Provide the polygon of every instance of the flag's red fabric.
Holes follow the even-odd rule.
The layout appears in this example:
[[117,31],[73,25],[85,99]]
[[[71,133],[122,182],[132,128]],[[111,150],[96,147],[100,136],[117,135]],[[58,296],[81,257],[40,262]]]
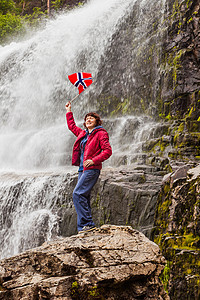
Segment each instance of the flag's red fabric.
[[77,87],[79,91],[79,94],[83,92],[88,86],[92,84],[93,80],[92,82],[92,77],[91,73],[79,72],[80,73],[75,73],[68,76],[69,79],[71,83]]

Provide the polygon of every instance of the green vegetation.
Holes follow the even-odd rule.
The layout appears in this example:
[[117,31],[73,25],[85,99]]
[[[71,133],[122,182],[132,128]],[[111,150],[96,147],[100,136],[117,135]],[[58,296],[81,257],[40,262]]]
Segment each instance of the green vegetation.
[[129,104],[129,99],[124,99],[123,102],[118,103],[117,107],[116,108],[116,109],[111,112],[111,116],[114,116],[118,114],[119,112],[123,115],[127,113],[129,108],[130,102]]
[[15,4],[14,1],[10,0],[0,0],[0,43],[4,43],[5,42],[7,37],[17,33],[22,32],[23,24],[22,18],[15,13],[17,13],[17,9]]
[[[65,9],[69,9],[70,7],[70,5],[68,4],[66,4],[66,0],[55,0],[51,2],[51,6],[55,11],[59,11],[59,10],[63,9],[63,6]],[[77,3],[77,6],[81,6],[83,5],[83,1],[82,3],[81,1]]]
[[0,13],[4,15],[8,13],[9,12],[11,12],[15,11],[15,5],[14,1],[10,0],[0,0]]
[[102,295],[101,296],[97,286],[95,286],[91,288],[88,292],[88,299],[100,299],[98,300],[102,299],[102,300],[104,299]]
[[[41,2],[41,7],[34,6],[34,2],[29,0],[0,0],[0,45],[3,45],[9,42],[14,38],[17,39],[26,33],[29,28],[34,28],[39,26],[42,23],[40,22],[45,20],[49,17],[48,15],[46,1]],[[74,5],[66,5],[66,0],[55,0],[51,1],[51,5],[52,13],[59,10],[64,8],[68,9]],[[80,1],[75,5],[80,6],[84,3]],[[38,3],[37,0],[35,3]]]
[[62,9],[61,8],[64,2],[64,0],[54,0],[56,1],[52,1],[52,7],[56,10]]
[[5,15],[4,15],[0,13],[0,43],[5,43],[8,38],[9,37],[15,34],[18,34],[23,32],[24,30],[23,25],[23,21],[20,16],[17,16],[13,14],[9,13],[8,13]]
[[168,293],[168,285],[170,276],[170,272],[171,262],[167,261],[167,264],[166,264],[162,274],[160,278],[162,283],[163,283],[164,290]]
[[77,281],[74,281],[71,286],[71,298],[75,300],[84,299],[93,300],[97,299],[99,300],[103,300],[106,298],[103,296],[103,292],[102,289],[98,288],[98,286],[97,285],[91,286],[87,289],[82,289],[82,288]]
[[41,8],[37,7],[33,8],[33,10],[32,14],[26,14],[24,17],[22,14],[23,9],[22,6],[25,1],[16,1],[16,3],[12,0],[0,0],[0,44],[4,44],[12,39],[13,36],[18,37],[19,37],[26,32],[27,28],[31,26],[35,26],[39,24],[41,20],[41,18],[45,16],[45,13],[42,12]]
[[72,283],[71,290],[71,295],[72,299],[79,299],[80,295],[79,289],[79,285],[77,281],[75,281]]

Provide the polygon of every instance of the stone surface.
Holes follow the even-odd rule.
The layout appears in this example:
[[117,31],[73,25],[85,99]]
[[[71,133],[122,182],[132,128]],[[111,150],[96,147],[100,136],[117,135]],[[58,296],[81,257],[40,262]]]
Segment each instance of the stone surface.
[[157,170],[157,167],[145,165],[133,165],[124,167],[103,170],[99,181],[92,192],[92,212],[97,225],[101,225],[105,223],[120,225],[130,225],[134,228],[137,229],[150,237],[151,231],[153,227],[157,196],[161,185],[163,173]]
[[158,246],[149,240],[142,234],[128,226],[121,226],[103,225],[102,227],[91,232],[79,234],[74,236],[49,243],[45,243],[40,247],[25,252],[19,255],[0,261],[0,299],[8,300],[42,299],[141,299],[168,299],[158,278],[164,268],[165,260],[161,254]]
[[170,299],[190,299],[199,300],[200,290],[199,279],[200,281],[200,194],[200,165],[194,168],[188,169],[189,165],[181,166],[181,167],[169,175],[163,183],[160,193],[159,193],[155,218],[154,241],[160,245],[162,252],[168,261],[165,271],[163,281],[169,292]]
[[199,165],[194,168],[188,170],[187,175],[189,176],[190,180],[195,180],[199,177],[200,173],[200,165]]
[[134,2],[133,8],[127,13],[125,18],[121,21],[118,31],[111,38],[110,44],[101,60],[100,66],[97,75],[97,80],[100,84],[99,91],[95,91],[95,95],[90,92],[90,101],[89,105],[93,108],[95,100],[95,108],[102,114],[113,115],[142,114],[149,114],[154,116],[158,114],[158,99],[160,92],[159,82],[160,78],[159,72],[162,47],[162,42],[163,32],[165,25],[163,21],[164,2],[160,1],[154,0],[148,2],[148,10],[145,5],[139,0]]
[[186,117],[192,120],[197,120],[199,116],[199,89],[200,75],[199,62],[200,52],[199,5],[199,0],[186,1],[178,0],[168,0],[166,3],[166,13],[165,20],[167,28],[165,41],[163,45],[163,62],[161,66],[161,98],[163,102],[162,108],[164,115],[176,119]]

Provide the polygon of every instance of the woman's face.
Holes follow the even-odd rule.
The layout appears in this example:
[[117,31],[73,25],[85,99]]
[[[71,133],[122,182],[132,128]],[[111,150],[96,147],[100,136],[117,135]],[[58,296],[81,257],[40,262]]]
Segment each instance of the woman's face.
[[86,127],[89,131],[90,130],[94,128],[95,128],[96,124],[96,118],[92,116],[87,116],[85,121]]

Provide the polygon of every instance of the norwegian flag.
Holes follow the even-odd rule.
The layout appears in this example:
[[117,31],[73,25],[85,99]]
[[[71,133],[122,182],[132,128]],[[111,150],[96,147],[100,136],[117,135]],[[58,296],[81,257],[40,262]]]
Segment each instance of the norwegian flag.
[[79,91],[79,94],[83,92],[88,86],[92,84],[93,80],[92,82],[92,77],[91,73],[79,72],[80,73],[75,73],[68,76],[69,79],[71,83],[77,87]]

